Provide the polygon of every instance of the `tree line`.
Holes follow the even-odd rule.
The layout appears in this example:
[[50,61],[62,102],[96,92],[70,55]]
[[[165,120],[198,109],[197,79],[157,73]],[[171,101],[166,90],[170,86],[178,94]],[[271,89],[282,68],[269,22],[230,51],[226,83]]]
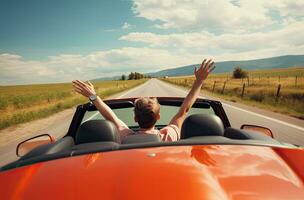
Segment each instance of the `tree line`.
[[[132,73],[128,73],[130,74],[128,75],[123,74],[120,79],[121,80],[136,80],[146,78],[151,78],[151,76],[143,74],[136,72],[130,72]],[[247,78],[248,76],[248,72],[244,70],[240,67],[235,67],[233,71],[233,75],[232,73],[233,78],[237,78],[235,79],[242,78]]]
[[146,78],[151,78],[151,76],[146,75],[136,72],[132,72],[128,75],[123,74],[121,77],[121,80],[136,80]]

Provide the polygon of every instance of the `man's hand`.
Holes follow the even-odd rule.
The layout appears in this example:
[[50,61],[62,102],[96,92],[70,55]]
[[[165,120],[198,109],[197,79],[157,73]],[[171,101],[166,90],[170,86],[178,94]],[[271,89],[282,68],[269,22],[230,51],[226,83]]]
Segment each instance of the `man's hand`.
[[190,90],[177,114],[171,119],[170,124],[176,125],[180,130],[186,117],[187,113],[197,98],[199,94],[204,80],[207,78],[209,74],[215,67],[214,63],[211,59],[207,61],[206,58],[202,63],[199,69],[195,69],[195,72],[194,72],[196,79],[192,86],[191,90]]
[[215,62],[210,59],[208,61],[205,59],[204,59],[199,69],[196,69],[195,67],[194,75],[195,73],[196,80],[200,83],[202,83],[208,76],[211,71],[214,70],[215,66],[214,63]]
[[88,81],[88,83],[85,83],[79,80],[76,80],[72,82],[73,84],[74,90],[78,93],[86,97],[90,97],[92,95],[96,95],[96,93],[93,85]]

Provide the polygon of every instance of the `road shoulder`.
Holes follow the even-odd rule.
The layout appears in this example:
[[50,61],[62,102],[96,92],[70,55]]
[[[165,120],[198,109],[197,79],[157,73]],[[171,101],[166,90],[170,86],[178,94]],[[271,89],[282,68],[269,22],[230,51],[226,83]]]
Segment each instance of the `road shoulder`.
[[[271,118],[282,121],[288,123],[304,128],[304,120],[294,117],[275,112],[256,107],[249,105],[243,104],[238,102],[234,102],[222,99],[217,97],[211,96],[209,92],[202,91],[200,94],[202,97],[207,99],[220,101],[222,104],[226,104],[232,106],[236,108],[242,109],[248,111]],[[184,87],[173,84],[167,82],[161,81],[164,83],[174,87],[182,90],[185,91],[189,90],[189,88]]]

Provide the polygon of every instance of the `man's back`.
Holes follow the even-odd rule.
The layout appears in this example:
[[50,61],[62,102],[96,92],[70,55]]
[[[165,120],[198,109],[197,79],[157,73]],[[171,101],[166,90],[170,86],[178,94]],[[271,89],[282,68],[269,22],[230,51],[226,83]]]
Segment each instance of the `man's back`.
[[180,137],[180,132],[179,128],[175,125],[170,124],[163,128],[159,130],[154,128],[147,130],[140,130],[135,132],[132,130],[128,128],[120,129],[119,132],[121,140],[122,141],[125,137],[136,134],[155,134],[159,135],[162,141],[178,141]]

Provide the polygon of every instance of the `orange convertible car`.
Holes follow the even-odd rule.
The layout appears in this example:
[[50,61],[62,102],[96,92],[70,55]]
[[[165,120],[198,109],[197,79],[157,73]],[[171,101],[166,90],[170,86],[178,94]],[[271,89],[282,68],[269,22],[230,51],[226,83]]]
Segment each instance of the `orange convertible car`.
[[[78,106],[67,134],[56,142],[48,135],[43,135],[26,140],[18,145],[17,150],[20,159],[1,168],[0,177],[0,199],[98,199],[223,199],[227,199],[300,200],[304,199],[304,149],[287,143],[283,144],[273,139],[271,131],[266,128],[250,125],[245,125],[240,129],[232,128],[220,102],[203,99],[197,99],[182,127],[181,140],[176,142],[162,142],[157,135],[133,135],[126,138],[120,143],[114,125],[102,118],[91,103]],[[108,100],[106,102],[116,114],[134,130],[138,128],[133,121],[133,99]],[[158,128],[165,126],[184,100],[180,98],[158,98],[161,105],[161,120],[157,123]]]

